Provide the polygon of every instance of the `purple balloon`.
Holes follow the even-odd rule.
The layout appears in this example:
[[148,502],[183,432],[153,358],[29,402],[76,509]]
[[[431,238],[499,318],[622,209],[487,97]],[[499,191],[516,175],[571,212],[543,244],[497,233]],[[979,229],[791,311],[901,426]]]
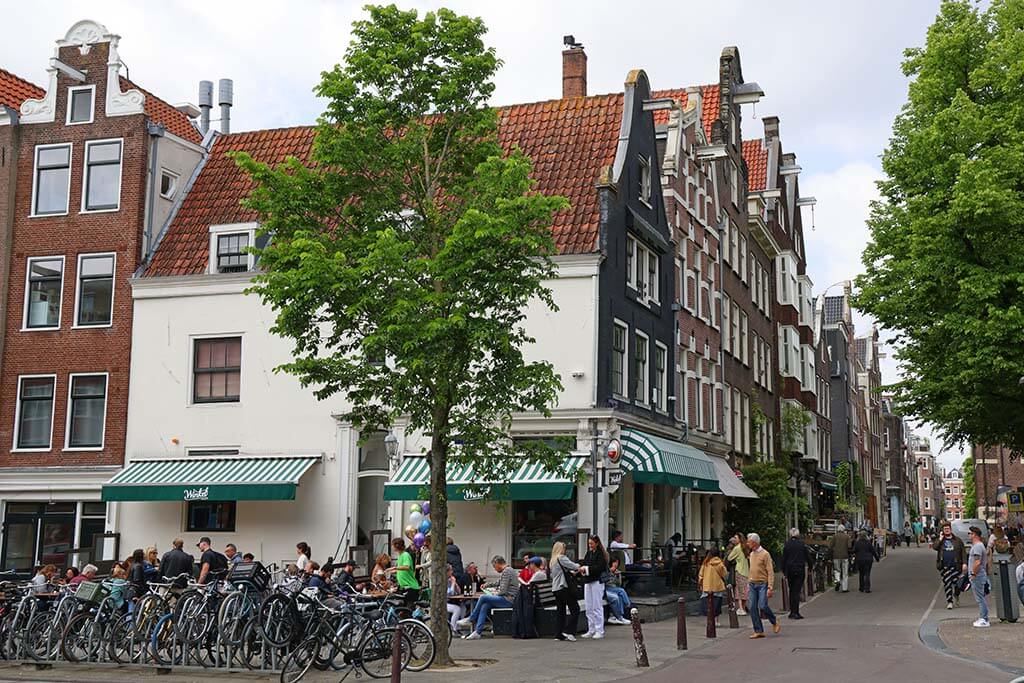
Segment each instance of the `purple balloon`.
[[416,548],[420,549],[423,545],[425,543],[426,537],[423,533],[419,532],[413,536],[413,543]]
[[429,502],[425,501],[421,504],[421,514],[425,516],[429,516],[430,507]]

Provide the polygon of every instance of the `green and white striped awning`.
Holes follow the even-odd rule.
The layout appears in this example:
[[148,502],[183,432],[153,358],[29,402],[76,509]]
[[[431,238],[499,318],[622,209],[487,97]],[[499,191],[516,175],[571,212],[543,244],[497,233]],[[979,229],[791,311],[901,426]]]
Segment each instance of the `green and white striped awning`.
[[[527,462],[519,456],[508,456],[508,471],[512,472],[511,476],[497,481],[479,481],[471,465],[449,463],[446,471],[447,493],[449,501],[486,499],[491,500],[564,500],[572,498],[575,491],[574,474],[586,463],[587,457],[573,454],[565,460],[564,472],[550,471],[539,464]],[[384,500],[417,500],[424,498],[429,482],[429,467],[425,457],[407,455],[392,478],[384,484]],[[468,484],[483,486],[483,490],[466,490]]]
[[721,492],[714,465],[704,453],[689,445],[654,436],[638,430],[623,429],[620,434],[622,449],[621,461],[623,470],[631,471],[634,483],[664,484],[689,490],[705,492]]
[[315,463],[321,461],[321,455],[311,456],[233,456],[135,460],[102,487],[102,500],[107,501],[294,500],[300,477]]

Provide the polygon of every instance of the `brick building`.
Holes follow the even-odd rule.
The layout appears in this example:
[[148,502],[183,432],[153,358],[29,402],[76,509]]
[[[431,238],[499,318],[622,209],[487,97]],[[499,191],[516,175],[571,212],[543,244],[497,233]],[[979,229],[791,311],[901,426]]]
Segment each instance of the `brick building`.
[[912,487],[917,485],[913,475],[914,468],[912,462],[908,457],[906,438],[908,429],[902,416],[893,411],[894,401],[892,395],[882,395],[881,400],[883,467],[889,515],[887,521],[890,529],[898,531],[902,529],[905,521],[910,521],[909,502],[917,506],[916,497],[912,493]]
[[945,517],[949,520],[959,520],[965,518],[964,493],[964,483],[962,469],[955,468],[944,472],[943,477],[943,481],[945,501]]
[[1004,520],[1007,513],[1005,493],[1009,490],[1021,490],[1024,485],[1024,464],[1020,453],[1002,446],[985,447],[975,444],[972,448],[975,470],[975,481],[978,510],[978,517],[994,521]]
[[124,462],[133,300],[127,283],[150,247],[156,226],[166,219],[173,197],[201,159],[201,137],[185,114],[124,78],[118,51],[119,37],[93,21],[76,22],[58,43],[48,67],[49,81],[45,90],[4,72],[0,73],[0,222],[2,226],[0,288],[3,328],[0,366],[0,568],[26,572],[39,563],[65,564],[99,558],[97,535],[114,527],[117,512],[100,502],[100,487]]

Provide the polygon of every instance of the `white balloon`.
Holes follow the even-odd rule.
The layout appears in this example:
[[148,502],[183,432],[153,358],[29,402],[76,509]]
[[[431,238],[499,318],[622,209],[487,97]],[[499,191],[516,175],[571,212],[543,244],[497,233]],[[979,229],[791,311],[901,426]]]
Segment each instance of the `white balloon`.
[[412,512],[409,516],[409,520],[411,525],[418,527],[423,517],[420,512]]

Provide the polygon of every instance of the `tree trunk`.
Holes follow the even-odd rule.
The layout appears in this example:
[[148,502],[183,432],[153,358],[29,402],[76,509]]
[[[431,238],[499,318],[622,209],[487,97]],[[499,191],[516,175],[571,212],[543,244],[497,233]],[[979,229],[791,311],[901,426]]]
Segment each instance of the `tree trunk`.
[[447,443],[436,431],[432,439],[430,458],[430,487],[431,551],[430,582],[431,587],[430,610],[430,625],[436,641],[435,665],[444,667],[453,664],[448,647],[447,578],[447,520],[448,514],[446,486]]

